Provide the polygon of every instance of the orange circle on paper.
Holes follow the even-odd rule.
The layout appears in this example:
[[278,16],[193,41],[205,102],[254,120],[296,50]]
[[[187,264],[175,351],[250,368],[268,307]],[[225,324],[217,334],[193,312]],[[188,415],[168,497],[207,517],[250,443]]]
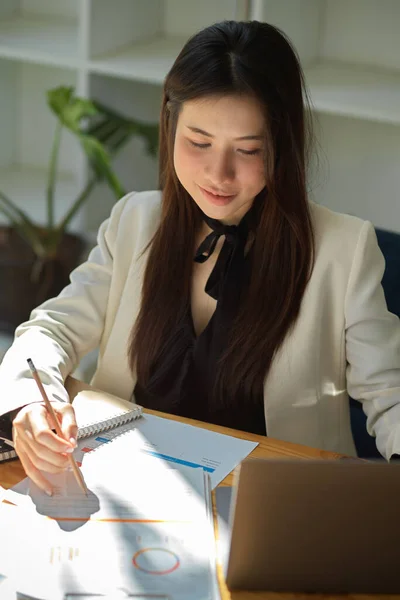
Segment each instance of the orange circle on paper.
[[[169,574],[175,571],[180,565],[180,561],[178,556],[173,552],[167,549],[163,548],[144,548],[135,553],[132,559],[132,562],[135,568],[145,573],[153,575],[164,575]],[[138,563],[138,559],[144,554],[153,551],[162,552],[172,556],[175,562],[169,569],[159,570],[153,570],[147,569],[143,567]]]

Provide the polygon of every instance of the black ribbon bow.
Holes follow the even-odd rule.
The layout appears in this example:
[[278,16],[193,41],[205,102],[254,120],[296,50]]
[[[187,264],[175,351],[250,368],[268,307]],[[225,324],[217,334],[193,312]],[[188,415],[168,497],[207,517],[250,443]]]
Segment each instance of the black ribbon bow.
[[219,300],[226,285],[228,278],[235,287],[240,284],[241,276],[244,270],[245,252],[245,248],[249,231],[249,224],[252,211],[251,208],[238,225],[224,225],[220,221],[211,218],[203,213],[203,218],[212,231],[203,241],[198,248],[195,254],[194,261],[200,263],[204,263],[213,253],[219,238],[224,234],[225,240],[213,270],[210,275],[205,287],[205,292],[214,299]]

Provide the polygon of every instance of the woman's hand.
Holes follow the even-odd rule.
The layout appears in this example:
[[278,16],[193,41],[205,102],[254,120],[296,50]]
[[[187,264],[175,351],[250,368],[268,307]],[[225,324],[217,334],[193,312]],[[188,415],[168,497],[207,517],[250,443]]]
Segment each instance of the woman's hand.
[[51,402],[59,421],[65,440],[52,431],[54,427],[51,417],[42,403],[36,403],[28,404],[19,411],[13,421],[13,439],[16,451],[27,474],[37,486],[50,496],[53,492],[53,488],[41,472],[58,473],[67,469],[69,465],[68,454],[73,452],[75,448],[78,428],[76,422],[74,410],[71,404],[62,402]]

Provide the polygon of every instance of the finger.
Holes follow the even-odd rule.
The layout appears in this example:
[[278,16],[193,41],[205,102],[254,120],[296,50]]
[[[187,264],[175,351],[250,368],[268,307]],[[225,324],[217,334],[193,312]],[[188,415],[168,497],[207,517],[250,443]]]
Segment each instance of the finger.
[[75,447],[77,442],[78,427],[76,421],[75,412],[71,404],[65,403],[62,407],[60,406],[57,407],[57,415],[61,417],[61,427],[64,438],[67,440]]
[[15,440],[15,447],[18,454],[27,454],[30,460],[34,465],[37,468],[48,472],[57,473],[65,471],[69,464],[68,455],[54,452],[42,445],[37,443],[34,439],[30,431],[24,431],[24,435],[20,436],[17,430]]
[[19,456],[23,467],[27,476],[44,492],[51,497],[53,494],[53,488],[49,481],[42,474],[34,465],[27,454],[23,451]]
[[66,454],[53,451],[44,445],[37,442],[30,431],[26,431],[24,438],[20,438],[20,445],[23,450],[27,452],[32,462],[38,469],[53,473],[57,473],[64,470],[68,467],[69,462]]
[[13,427],[16,433],[23,439],[26,431],[31,431],[34,438],[38,438],[39,443],[43,443],[55,452],[63,452],[72,448],[71,444],[50,430],[50,426],[47,420],[47,412],[44,406],[39,404],[24,406],[13,421]]
[[72,452],[74,448],[71,443],[59,436],[50,429],[47,417],[47,412],[45,407],[41,406],[36,410],[31,412],[30,417],[30,428],[25,428],[31,431],[35,441],[55,452],[63,453],[64,452]]
[[56,452],[44,445],[38,442],[34,437],[32,432],[29,428],[29,421],[24,429],[23,424],[14,424],[13,431],[14,444],[18,455],[23,452],[29,455],[30,459],[35,465],[36,467],[49,472],[59,472],[65,470],[68,465],[68,459],[65,453]]

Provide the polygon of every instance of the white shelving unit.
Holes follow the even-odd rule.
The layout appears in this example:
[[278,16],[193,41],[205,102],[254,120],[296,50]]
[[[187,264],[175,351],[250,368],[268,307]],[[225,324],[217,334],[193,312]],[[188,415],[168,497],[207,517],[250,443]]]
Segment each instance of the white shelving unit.
[[[45,96],[47,90],[61,84],[74,86],[80,95],[99,100],[133,117],[152,122],[158,121],[162,81],[187,38],[199,29],[218,20],[246,18],[247,0],[203,0],[201,4],[193,0],[67,0],[0,0],[0,132],[0,189],[38,221],[44,220],[47,171],[55,120],[46,105]],[[55,217],[61,217],[83,186],[87,173],[85,161],[75,140],[65,132],[62,145]],[[127,190],[157,187],[157,162],[145,153],[143,140],[134,139],[116,161],[117,171]],[[109,213],[114,200],[110,191],[103,186],[96,189],[86,207],[70,226],[73,231],[94,231]],[[0,214],[0,223],[7,220]]]
[[278,26],[291,38],[300,55],[315,112],[321,168],[312,182],[314,199],[337,211],[349,213],[372,221],[375,226],[400,232],[400,3],[396,0],[286,0],[282,2],[271,0],[252,0],[250,18],[269,22]]
[[1,19],[0,26],[0,56],[25,61],[31,61],[58,66],[78,66],[80,58],[79,29],[79,0],[70,0],[66,2],[49,2],[41,0],[3,0],[0,10]]
[[[0,0],[0,188],[39,221],[44,219],[47,169],[55,121],[45,103],[45,91],[59,84],[74,85],[80,95],[97,99],[132,116],[154,122],[158,120],[162,81],[186,39],[202,27],[225,18],[263,20],[280,26],[292,40],[298,51],[305,71],[317,120],[317,130],[323,167],[313,181],[313,198],[331,208],[369,219],[378,226],[400,232],[400,1],[394,0],[201,0]],[[63,214],[81,188],[87,175],[86,164],[74,139],[65,133],[61,152],[56,217]],[[116,161],[117,171],[127,189],[148,189],[157,186],[157,163],[145,154],[143,140],[134,139]],[[108,190],[98,187],[86,208],[71,226],[76,230],[94,231],[109,212],[114,200]]]

